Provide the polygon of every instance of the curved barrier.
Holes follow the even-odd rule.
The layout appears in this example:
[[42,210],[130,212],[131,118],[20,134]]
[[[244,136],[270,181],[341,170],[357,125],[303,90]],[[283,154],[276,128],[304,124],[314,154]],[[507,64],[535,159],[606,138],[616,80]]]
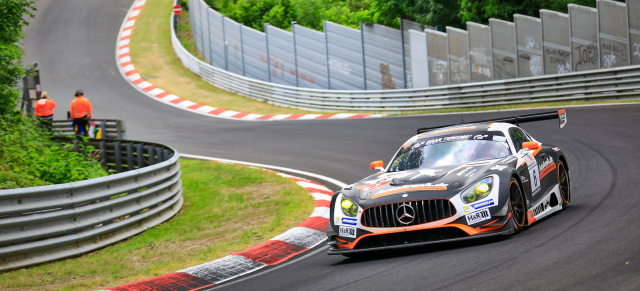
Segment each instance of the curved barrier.
[[[178,152],[167,146],[152,143],[132,141],[118,141],[110,142],[100,141],[112,150],[104,150],[102,155],[115,156],[115,160],[127,160],[126,156],[133,156],[136,163],[124,165],[126,171],[104,177],[71,183],[18,189],[0,190],[0,270],[7,270],[54,260],[92,251],[132,236],[169,219],[179,211],[183,203],[180,166]],[[119,151],[120,148],[142,149],[140,151]],[[123,169],[123,165],[110,164],[110,167]]]
[[192,55],[182,46],[175,33],[173,20],[171,22],[172,44],[177,55],[187,68],[214,86],[243,96],[278,105],[316,111],[402,112],[452,108],[466,108],[482,106],[501,105],[557,101],[613,100],[637,98],[640,88],[640,66],[633,66],[524,78],[414,89],[390,90],[364,90],[354,91],[310,89],[281,85],[248,78],[213,66],[202,61]]

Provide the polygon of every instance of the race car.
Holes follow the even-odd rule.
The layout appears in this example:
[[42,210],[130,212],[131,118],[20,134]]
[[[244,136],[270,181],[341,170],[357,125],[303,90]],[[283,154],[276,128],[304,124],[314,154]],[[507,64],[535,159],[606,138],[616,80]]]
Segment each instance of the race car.
[[492,236],[517,234],[526,226],[565,208],[571,198],[569,167],[564,153],[559,147],[541,143],[519,127],[520,123],[557,119],[562,129],[567,122],[565,109],[557,111],[436,127],[418,129],[418,133],[402,145],[386,167],[379,161],[371,162],[371,169],[380,171],[338,191],[332,197],[330,208],[330,221],[327,234],[329,247],[328,255],[341,254],[347,256],[356,256],[363,252],[456,241]]

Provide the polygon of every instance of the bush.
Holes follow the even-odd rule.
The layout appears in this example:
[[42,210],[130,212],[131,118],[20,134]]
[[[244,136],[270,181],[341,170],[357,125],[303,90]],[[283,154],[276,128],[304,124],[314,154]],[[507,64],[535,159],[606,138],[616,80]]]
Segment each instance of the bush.
[[[35,120],[16,114],[12,114],[0,119],[0,189],[20,188],[73,182],[105,176],[109,173],[101,167],[99,162],[79,153],[69,151],[71,145],[52,142],[49,134],[38,127]],[[92,150],[88,147],[86,153]]]

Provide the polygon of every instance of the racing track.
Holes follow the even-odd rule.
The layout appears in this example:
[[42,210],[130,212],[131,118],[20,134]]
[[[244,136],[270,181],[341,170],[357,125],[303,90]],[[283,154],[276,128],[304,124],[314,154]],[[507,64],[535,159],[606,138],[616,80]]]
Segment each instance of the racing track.
[[[337,256],[326,256],[323,245],[295,260],[221,285],[226,290],[434,290],[438,289],[459,290],[469,288],[484,290],[587,289],[640,290],[640,229],[636,212],[640,201],[640,170],[637,163],[640,159],[639,105],[569,108],[566,129],[559,130],[556,122],[542,122],[522,126],[540,140],[560,146],[567,154],[573,185],[573,198],[569,209],[551,217],[512,238],[416,249],[367,260],[355,260]],[[168,144],[184,153],[276,165],[317,173],[350,183],[371,173],[367,164],[376,159],[389,159],[398,146],[419,127],[460,121],[460,115],[427,116],[358,120],[243,122],[212,118],[183,111],[150,99],[132,88],[118,73],[114,56],[117,33],[132,0],[46,0],[39,0],[38,16],[27,29],[25,64],[38,60],[43,87],[58,104],[56,119],[61,119],[76,89],[81,87],[94,105],[94,117],[124,119],[128,125],[128,138]],[[465,114],[466,121],[517,114],[522,112]]]

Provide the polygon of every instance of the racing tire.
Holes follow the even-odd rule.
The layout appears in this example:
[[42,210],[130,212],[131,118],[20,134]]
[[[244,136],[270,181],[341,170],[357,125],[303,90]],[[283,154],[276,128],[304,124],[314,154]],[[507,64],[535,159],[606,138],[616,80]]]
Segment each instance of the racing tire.
[[565,209],[570,201],[571,200],[571,196],[570,181],[569,174],[563,162],[559,161],[557,166],[558,170],[558,184],[560,191],[562,202],[562,208]]
[[511,219],[511,221],[515,234],[519,233],[523,228],[526,223],[526,208],[523,193],[516,179],[512,177],[510,184],[509,208]]

